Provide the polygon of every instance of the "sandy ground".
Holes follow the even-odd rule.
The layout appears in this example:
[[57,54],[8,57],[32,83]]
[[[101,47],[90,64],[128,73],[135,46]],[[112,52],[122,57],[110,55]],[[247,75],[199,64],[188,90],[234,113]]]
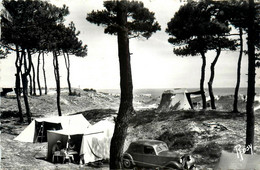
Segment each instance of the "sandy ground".
[[[235,152],[234,147],[239,144],[245,146],[245,134],[246,116],[244,112],[245,102],[240,101],[239,106],[242,113],[238,114],[230,113],[232,105],[232,96],[221,97],[217,102],[218,111],[184,111],[158,112],[154,107],[158,106],[160,99],[154,99],[149,96],[135,96],[134,104],[137,111],[129,123],[128,135],[125,145],[125,150],[130,142],[139,139],[157,139],[165,141],[173,151],[183,154],[190,153],[197,159],[197,166],[200,168],[213,168],[217,164],[222,149],[231,152]],[[97,169],[86,165],[82,167],[77,164],[55,164],[45,161],[47,150],[47,143],[25,143],[12,140],[28,125],[25,123],[21,124],[17,123],[18,118],[16,114],[17,110],[15,97],[2,97],[0,106],[1,116],[1,169]],[[79,91],[80,96],[68,96],[67,92],[62,93],[61,107],[64,114],[82,113],[92,124],[102,119],[116,115],[120,99],[118,95],[111,94]],[[57,114],[55,102],[56,96],[53,94],[45,96],[30,96],[30,102],[31,110],[34,117],[46,117]],[[260,111],[256,110],[255,143],[255,152],[260,155],[259,126]],[[104,164],[100,169],[108,169],[108,164]]]

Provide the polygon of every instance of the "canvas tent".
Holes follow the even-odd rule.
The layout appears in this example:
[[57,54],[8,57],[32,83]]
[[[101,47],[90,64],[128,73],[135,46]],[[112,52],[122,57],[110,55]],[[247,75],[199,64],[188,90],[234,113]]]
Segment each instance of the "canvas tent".
[[70,131],[86,131],[87,128],[91,126],[91,125],[85,118],[82,114],[77,114],[79,115],[62,116],[58,116],[47,118],[41,118],[33,120],[14,140],[16,140],[24,142],[46,142],[47,140],[47,131],[50,130],[59,130],[61,129],[66,130],[70,129]]
[[107,120],[103,120],[91,126],[87,129],[77,130],[65,129],[67,130],[49,131],[47,132],[48,140],[48,147],[47,160],[51,160],[52,156],[52,148],[59,139],[62,143],[64,149],[65,148],[69,138],[75,145],[75,150],[78,154],[77,157],[81,156],[82,159],[84,159],[85,163],[97,161],[98,160],[107,159],[109,158],[110,148],[110,142],[113,134],[114,128],[114,123],[111,122]]
[[186,96],[187,90],[183,89],[174,89],[173,91],[171,90],[166,91],[162,94],[162,98],[159,106],[158,109],[162,111],[177,110],[186,110],[191,109],[191,106],[188,99],[187,98],[187,94]]
[[237,153],[231,153],[224,151],[222,151],[222,154],[219,162],[215,169],[218,170],[235,169],[241,169],[245,170],[250,169],[260,169],[260,155],[255,155],[241,154],[241,155]]
[[171,107],[175,108],[173,109],[176,110],[186,110],[191,109],[191,106],[187,98],[186,94],[188,91],[184,89],[176,89],[173,94],[175,95],[173,97],[172,95]]
[[110,153],[110,145],[114,130],[114,123],[111,122],[107,120],[104,120],[97,123],[90,127],[86,133],[84,135],[82,139],[82,143],[80,153],[84,159],[85,163],[92,162],[99,160],[105,159],[109,159]]

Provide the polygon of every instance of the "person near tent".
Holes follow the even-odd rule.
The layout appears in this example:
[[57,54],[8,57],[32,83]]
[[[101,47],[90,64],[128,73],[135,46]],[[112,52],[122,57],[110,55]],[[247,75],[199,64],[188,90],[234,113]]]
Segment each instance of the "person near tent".
[[58,158],[63,156],[62,151],[63,150],[61,141],[59,139],[54,146],[53,144],[52,151],[53,158],[52,156],[52,162],[56,161],[55,160],[55,157]]
[[76,150],[75,149],[75,145],[71,140],[70,136],[68,136],[68,140],[67,145],[66,147],[68,152]]
[[75,150],[75,145],[72,141],[70,136],[69,134],[68,139],[66,146],[65,156],[63,158],[63,162],[64,164],[67,159],[70,163],[70,159],[71,159],[73,163],[74,161],[74,156],[72,155],[77,154],[79,153],[76,151]]

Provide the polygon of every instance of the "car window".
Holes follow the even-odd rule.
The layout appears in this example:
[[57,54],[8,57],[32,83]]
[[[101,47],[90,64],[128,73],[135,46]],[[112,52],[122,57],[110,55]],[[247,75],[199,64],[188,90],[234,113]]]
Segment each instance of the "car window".
[[130,148],[131,152],[136,153],[143,153],[143,147],[139,145],[133,144],[131,144],[131,148],[130,146],[131,150]]
[[160,152],[169,150],[167,144],[162,143],[158,145],[157,144],[156,149],[157,153],[161,153]]
[[144,146],[144,154],[150,154],[155,155],[154,148],[150,146]]

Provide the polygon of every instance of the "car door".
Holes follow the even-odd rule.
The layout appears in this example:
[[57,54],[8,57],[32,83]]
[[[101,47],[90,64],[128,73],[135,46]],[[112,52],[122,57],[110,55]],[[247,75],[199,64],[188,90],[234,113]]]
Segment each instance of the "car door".
[[159,159],[158,155],[156,155],[154,148],[151,146],[144,146],[144,150],[143,161],[146,167],[159,167],[161,163],[160,162],[160,157]]
[[131,154],[135,164],[138,166],[144,166],[143,161],[143,146],[138,144],[133,144],[135,145],[131,145]]

